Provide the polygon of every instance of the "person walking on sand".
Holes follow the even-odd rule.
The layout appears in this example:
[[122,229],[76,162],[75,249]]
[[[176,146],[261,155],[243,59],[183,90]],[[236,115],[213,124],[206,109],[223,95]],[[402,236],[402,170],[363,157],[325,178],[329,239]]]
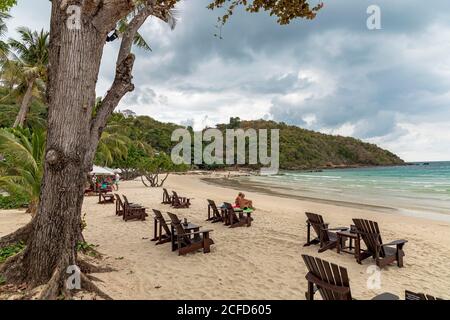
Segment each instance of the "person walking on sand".
[[119,191],[119,186],[120,176],[117,172],[115,175],[115,178],[114,183],[116,191]]
[[250,200],[245,198],[245,194],[241,192],[239,192],[239,193],[235,200],[235,204],[242,209],[249,208],[253,209],[253,205],[252,200]]

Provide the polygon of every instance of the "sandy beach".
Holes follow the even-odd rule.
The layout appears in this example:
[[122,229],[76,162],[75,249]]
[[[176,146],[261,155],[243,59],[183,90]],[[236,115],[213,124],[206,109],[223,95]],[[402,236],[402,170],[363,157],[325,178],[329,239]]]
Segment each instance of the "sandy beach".
[[[167,181],[165,187],[191,199],[192,205],[190,209],[172,209],[167,205],[161,204],[163,190],[147,188],[139,181],[121,182],[119,194],[124,194],[133,202],[142,204],[148,208],[149,217],[145,222],[137,221],[125,222],[114,214],[115,204],[99,205],[96,197],[85,197],[83,211],[86,215],[87,225],[85,236],[87,242],[98,245],[97,250],[103,254],[103,263],[114,268],[114,272],[94,275],[103,281],[97,285],[114,299],[304,299],[307,286],[305,278],[306,268],[301,258],[302,253],[317,256],[347,268],[350,276],[352,294],[355,299],[369,299],[378,293],[391,292],[404,298],[404,289],[427,293],[446,299],[450,299],[450,223],[374,211],[369,208],[340,206],[333,204],[278,197],[256,192],[246,192],[247,198],[252,199],[257,210],[251,227],[231,229],[221,224],[212,224],[205,221],[207,214],[207,199],[213,199],[218,203],[234,201],[236,190],[206,183],[200,175],[171,175]],[[381,274],[381,289],[368,289],[367,282],[370,276],[366,271],[374,262],[370,259],[365,260],[362,265],[357,264],[352,255],[344,253],[338,254],[333,249],[318,255],[317,246],[303,247],[306,239],[305,211],[320,212],[331,226],[349,226],[354,218],[366,218],[379,222],[385,242],[398,239],[406,239],[404,268],[398,268],[395,264],[384,269]],[[215,244],[209,254],[198,253],[181,256],[170,250],[170,244],[156,245],[150,241],[153,235],[152,207],[164,212],[170,211],[208,229],[214,230],[211,234]],[[3,209],[0,213],[0,237],[29,222],[30,216],[21,211]]]

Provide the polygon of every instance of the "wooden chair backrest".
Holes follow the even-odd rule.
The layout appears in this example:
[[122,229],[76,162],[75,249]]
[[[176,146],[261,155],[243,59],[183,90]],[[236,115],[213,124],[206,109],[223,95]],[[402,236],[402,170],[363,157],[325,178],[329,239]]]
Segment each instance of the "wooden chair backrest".
[[170,199],[170,197],[168,192],[166,188],[163,188],[163,192],[165,197],[168,199]]
[[406,290],[405,291],[405,300],[443,300],[430,295],[429,295],[422,293],[417,293]]
[[236,214],[233,207],[231,203],[225,202],[224,203],[224,204],[226,211],[230,214],[234,216],[236,216]]
[[[322,216],[321,215],[309,212],[304,212],[307,217],[309,223],[310,223],[318,237],[320,237],[321,231],[322,229],[326,229],[327,225],[324,221]],[[329,241],[328,233],[324,232],[322,236],[324,241]]]
[[161,211],[154,209],[152,209],[155,215],[155,216],[165,231],[167,235],[171,235],[171,231],[166,222],[163,215],[162,215]]
[[209,200],[209,198],[207,201],[214,213],[215,216],[216,214],[216,216],[220,215],[219,211],[214,201],[213,200]]
[[332,290],[332,289],[321,286],[315,283],[321,295],[324,300],[352,300],[349,281],[348,274],[346,268],[341,267],[335,264],[327,262],[327,261],[307,255],[301,255],[310,273],[325,283],[336,286],[348,289],[348,292],[344,295]]
[[122,200],[118,194],[115,194],[116,200],[117,205],[118,203],[118,207],[119,211],[120,209],[124,209],[124,205],[122,201]]
[[167,212],[172,222],[172,224],[176,231],[177,235],[177,237],[182,237],[186,244],[190,244],[191,242],[189,236],[187,236],[182,224],[181,220],[179,219],[177,215],[169,212]]
[[176,204],[180,204],[181,202],[181,201],[178,196],[178,194],[174,191],[172,191],[173,195],[173,200]]
[[357,231],[361,236],[367,248],[370,252],[375,253],[379,248],[381,257],[385,257],[385,253],[383,247],[379,247],[383,244],[380,231],[377,222],[363,219],[352,219],[356,226]]
[[124,203],[128,208],[129,204],[127,197],[124,195],[122,195],[124,199]]

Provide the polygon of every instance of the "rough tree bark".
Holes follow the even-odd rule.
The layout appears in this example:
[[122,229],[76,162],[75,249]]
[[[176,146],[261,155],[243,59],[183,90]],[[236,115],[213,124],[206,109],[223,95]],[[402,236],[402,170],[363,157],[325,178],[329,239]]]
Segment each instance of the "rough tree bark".
[[26,118],[27,113],[28,114],[30,103],[32,98],[34,83],[35,83],[35,79],[30,79],[32,80],[27,81],[27,89],[22,100],[20,109],[13,126],[15,128],[19,126],[23,126],[25,122]]

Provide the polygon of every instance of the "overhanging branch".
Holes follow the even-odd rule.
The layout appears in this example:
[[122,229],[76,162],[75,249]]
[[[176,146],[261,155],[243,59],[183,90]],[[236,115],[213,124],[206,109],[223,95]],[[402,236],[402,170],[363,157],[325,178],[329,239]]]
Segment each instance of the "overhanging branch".
[[116,64],[116,73],[114,81],[111,87],[107,93],[100,106],[95,117],[91,120],[90,139],[89,149],[86,155],[85,162],[85,169],[88,170],[93,160],[98,144],[98,142],[105,127],[108,119],[118,105],[122,98],[129,92],[134,91],[134,86],[132,83],[132,74],[135,57],[131,52],[134,39],[138,31],[145,22],[148,17],[152,15],[166,22],[169,20],[169,10],[172,9],[176,1],[169,1],[168,4],[158,4],[153,0],[149,0],[147,4],[139,9],[137,13],[132,19],[123,35]]

